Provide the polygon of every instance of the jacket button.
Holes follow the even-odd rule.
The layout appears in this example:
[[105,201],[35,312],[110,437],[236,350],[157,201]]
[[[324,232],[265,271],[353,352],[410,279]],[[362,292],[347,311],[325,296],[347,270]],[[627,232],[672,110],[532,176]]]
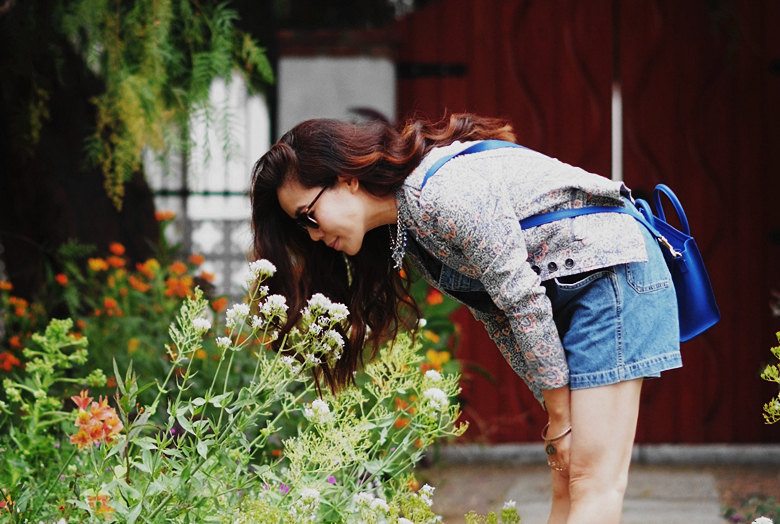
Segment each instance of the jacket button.
[[573,260],[569,258],[567,258],[564,263],[565,267],[568,268],[572,268],[575,264]]
[[547,267],[550,272],[555,272],[558,268],[557,264],[554,262],[550,262]]
[[538,276],[541,272],[541,268],[540,267],[536,265],[532,265],[531,268]]

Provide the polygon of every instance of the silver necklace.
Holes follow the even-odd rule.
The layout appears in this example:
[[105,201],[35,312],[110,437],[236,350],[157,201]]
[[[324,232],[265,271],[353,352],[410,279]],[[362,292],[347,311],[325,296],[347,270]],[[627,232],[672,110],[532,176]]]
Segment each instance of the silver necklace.
[[406,228],[402,226],[400,208],[397,214],[397,226],[395,239],[392,238],[392,228],[389,226],[391,238],[390,241],[391,257],[394,262],[394,269],[400,270],[402,267],[403,260],[407,245],[407,235]]

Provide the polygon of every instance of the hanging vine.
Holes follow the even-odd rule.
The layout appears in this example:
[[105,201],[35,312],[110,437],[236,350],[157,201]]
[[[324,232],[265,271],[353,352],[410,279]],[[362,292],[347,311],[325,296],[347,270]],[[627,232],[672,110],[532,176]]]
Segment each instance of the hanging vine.
[[[53,26],[82,58],[92,72],[102,80],[106,89],[90,100],[97,110],[94,132],[87,142],[87,162],[100,168],[105,178],[105,189],[117,209],[121,209],[125,184],[141,167],[142,151],[147,147],[159,152],[175,147],[189,149],[189,121],[196,112],[208,114],[220,108],[210,107],[209,94],[211,83],[219,77],[229,81],[235,71],[241,72],[251,92],[257,92],[273,80],[272,69],[264,51],[252,37],[236,28],[237,12],[226,4],[191,0],[60,0],[48,11]],[[27,140],[31,151],[38,139],[38,131],[47,117],[48,91],[38,88],[30,96]]]

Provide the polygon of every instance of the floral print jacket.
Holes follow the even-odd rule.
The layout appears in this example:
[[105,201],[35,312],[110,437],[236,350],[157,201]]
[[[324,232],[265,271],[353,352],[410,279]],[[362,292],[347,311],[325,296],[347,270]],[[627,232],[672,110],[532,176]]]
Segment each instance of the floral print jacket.
[[568,366],[542,281],[623,263],[648,260],[638,222],[630,216],[616,213],[585,215],[523,230],[518,221],[530,216],[560,209],[588,206],[620,206],[627,191],[624,185],[525,148],[503,148],[455,157],[446,163],[423,185],[424,173],[440,158],[463,150],[474,142],[456,142],[451,145],[433,149],[407,178],[396,194],[400,222],[410,236],[407,256],[432,286],[466,304],[485,327],[507,361],[526,383],[539,401],[543,403],[542,390],[568,385]]

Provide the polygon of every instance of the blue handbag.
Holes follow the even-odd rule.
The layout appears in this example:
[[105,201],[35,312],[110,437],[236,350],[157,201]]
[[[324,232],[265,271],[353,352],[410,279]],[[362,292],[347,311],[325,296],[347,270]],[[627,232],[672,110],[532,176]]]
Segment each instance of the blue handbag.
[[[662,251],[673,281],[677,299],[681,341],[685,342],[704,332],[719,321],[720,314],[706,269],[699,250],[691,234],[687,217],[677,197],[669,187],[663,184],[658,184],[653,192],[655,214],[646,200],[637,199],[634,203],[634,207],[594,206],[583,208],[561,210],[532,216],[520,221],[521,228],[526,229],[555,221],[589,214],[618,212],[631,215],[646,227],[662,246]],[[455,154],[441,158],[427,171],[421,185],[421,190],[433,174],[448,161],[457,156],[506,147],[524,147],[514,143],[498,140],[483,140]],[[666,196],[674,208],[681,226],[681,231],[667,223],[661,201],[662,196]]]

